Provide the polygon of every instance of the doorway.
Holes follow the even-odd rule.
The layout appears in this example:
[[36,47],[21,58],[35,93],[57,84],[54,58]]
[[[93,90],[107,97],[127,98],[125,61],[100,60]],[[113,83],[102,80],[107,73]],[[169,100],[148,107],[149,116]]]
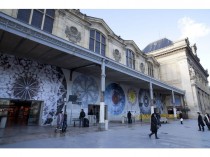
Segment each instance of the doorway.
[[[8,127],[20,126],[35,125],[39,125],[40,113],[41,105],[42,101],[23,100],[11,99],[1,99],[0,104],[0,118],[5,120],[5,123],[3,128]],[[5,113],[6,114],[1,114],[1,113]]]
[[6,126],[8,127],[15,126],[26,126],[28,123],[29,114],[31,103],[31,101],[12,100],[10,100],[10,104],[8,110],[7,122]]

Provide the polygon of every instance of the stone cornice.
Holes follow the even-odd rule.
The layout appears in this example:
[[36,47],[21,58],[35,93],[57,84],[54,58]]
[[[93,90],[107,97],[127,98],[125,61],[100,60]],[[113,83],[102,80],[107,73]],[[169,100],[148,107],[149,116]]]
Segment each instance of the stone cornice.
[[167,56],[172,55],[176,53],[182,52],[186,50],[186,47],[183,47],[179,48],[175,48],[160,52],[161,53],[153,54],[151,52],[151,56],[152,54],[155,58],[159,58]]

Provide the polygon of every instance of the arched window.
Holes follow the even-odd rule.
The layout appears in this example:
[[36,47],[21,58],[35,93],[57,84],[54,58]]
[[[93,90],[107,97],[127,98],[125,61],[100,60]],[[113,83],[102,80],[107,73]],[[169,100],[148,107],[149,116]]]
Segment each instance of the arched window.
[[49,33],[52,33],[53,23],[54,22],[55,10],[53,9],[24,9],[20,9],[18,10],[17,19],[18,19],[31,25],[35,27],[45,31]]
[[148,75],[152,77],[154,77],[154,75],[153,64],[150,62],[148,62]]
[[133,51],[129,49],[126,49],[126,65],[131,68],[134,69],[135,69],[135,56]]
[[96,30],[90,30],[90,34],[89,49],[94,52],[95,52],[104,56],[105,56],[105,50],[106,46],[105,37],[102,33]]

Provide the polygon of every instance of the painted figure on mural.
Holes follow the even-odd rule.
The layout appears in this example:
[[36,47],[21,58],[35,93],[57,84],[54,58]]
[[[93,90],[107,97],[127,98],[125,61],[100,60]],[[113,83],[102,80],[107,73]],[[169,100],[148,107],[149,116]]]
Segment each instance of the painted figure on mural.
[[198,115],[198,122],[199,130],[197,131],[201,131],[201,127],[202,129],[203,133],[204,132],[204,128],[205,124],[204,125],[203,119],[199,111],[198,113],[197,111]]
[[55,110],[52,110],[48,113],[47,118],[44,124],[45,125],[51,125],[53,121],[54,111]]
[[160,138],[158,137],[157,136],[157,132],[159,127],[158,123],[158,119],[156,113],[153,113],[151,116],[151,129],[150,127],[151,133],[149,135],[150,139],[152,135],[155,134],[155,138],[158,139]]

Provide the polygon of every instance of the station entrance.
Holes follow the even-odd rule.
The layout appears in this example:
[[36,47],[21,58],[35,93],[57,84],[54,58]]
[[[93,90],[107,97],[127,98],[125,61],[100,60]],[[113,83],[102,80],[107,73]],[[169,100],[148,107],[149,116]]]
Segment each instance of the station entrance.
[[0,102],[0,118],[1,128],[18,126],[37,125],[39,125],[40,114],[41,104],[43,102],[39,101],[26,100],[8,99],[1,99]]

